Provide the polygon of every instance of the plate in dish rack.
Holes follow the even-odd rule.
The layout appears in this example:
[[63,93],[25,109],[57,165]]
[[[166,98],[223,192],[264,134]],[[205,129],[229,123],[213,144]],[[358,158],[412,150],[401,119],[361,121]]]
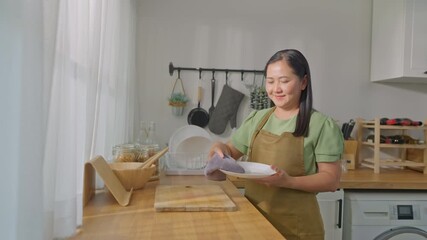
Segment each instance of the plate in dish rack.
[[211,145],[212,139],[209,133],[204,129],[200,127],[193,125],[188,125],[180,128],[173,133],[169,140],[169,152],[182,152],[186,151],[191,152],[200,152],[199,146],[191,145],[191,143],[193,140],[197,142],[196,139],[202,139],[205,146],[208,141],[208,148]]
[[272,170],[270,165],[260,163],[248,162],[238,162],[240,161],[236,162],[241,166],[242,166],[245,171],[245,173],[240,173],[232,172],[220,169],[222,172],[228,175],[237,177],[242,178],[252,179],[259,178],[263,178],[269,176],[270,176],[276,173],[276,171]]

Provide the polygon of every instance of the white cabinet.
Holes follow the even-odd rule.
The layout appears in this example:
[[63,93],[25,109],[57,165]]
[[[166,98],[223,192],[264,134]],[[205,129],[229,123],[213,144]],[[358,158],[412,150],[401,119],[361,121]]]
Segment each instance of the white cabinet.
[[344,194],[343,190],[338,190],[334,192],[323,192],[317,194],[317,198],[319,205],[324,225],[325,233],[325,239],[332,240],[342,240],[343,218],[343,202]]
[[371,81],[415,82],[427,83],[427,0],[373,0],[372,31],[371,54]]

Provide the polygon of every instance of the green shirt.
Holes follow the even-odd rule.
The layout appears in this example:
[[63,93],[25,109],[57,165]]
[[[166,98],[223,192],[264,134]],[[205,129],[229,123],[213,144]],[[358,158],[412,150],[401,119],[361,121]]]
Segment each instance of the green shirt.
[[[304,138],[304,156],[305,170],[307,175],[315,173],[317,169],[316,162],[333,162],[339,160],[343,151],[344,142],[341,130],[333,119],[317,111],[312,111],[309,127],[309,135]],[[264,116],[268,113],[270,109],[265,109],[257,111],[253,111],[245,120],[239,128],[233,135],[230,142],[243,154],[247,154],[249,146],[256,128]],[[276,135],[280,135],[284,132],[294,132],[296,124],[296,116],[292,117],[291,119],[285,120],[278,119],[274,114],[271,114],[263,129]]]

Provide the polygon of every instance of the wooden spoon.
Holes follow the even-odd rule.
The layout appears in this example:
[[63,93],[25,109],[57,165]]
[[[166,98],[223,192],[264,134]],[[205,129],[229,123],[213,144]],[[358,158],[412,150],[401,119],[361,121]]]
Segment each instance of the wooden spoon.
[[139,168],[148,168],[150,166],[162,156],[168,151],[168,147],[165,147],[165,148],[157,153],[151,157],[140,166]]

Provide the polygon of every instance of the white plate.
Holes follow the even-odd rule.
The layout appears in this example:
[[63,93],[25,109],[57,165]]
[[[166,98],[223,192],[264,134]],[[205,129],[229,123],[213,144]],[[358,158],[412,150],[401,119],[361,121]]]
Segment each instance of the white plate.
[[168,143],[169,151],[170,152],[176,152],[180,151],[179,146],[184,140],[194,137],[200,137],[205,138],[211,141],[211,137],[209,133],[204,129],[200,127],[193,125],[186,125],[176,130],[172,135],[169,140],[169,145]]
[[238,161],[237,163],[244,168],[245,172],[246,173],[240,173],[232,172],[220,169],[222,172],[228,175],[237,177],[242,178],[249,178],[247,179],[254,178],[261,178],[265,177],[270,176],[276,173],[271,167],[270,165],[260,163],[248,162],[242,162]]
[[173,153],[175,152],[178,153],[208,153],[213,143],[211,139],[201,136],[193,136],[182,141],[176,146],[175,147],[175,151],[169,151]]

